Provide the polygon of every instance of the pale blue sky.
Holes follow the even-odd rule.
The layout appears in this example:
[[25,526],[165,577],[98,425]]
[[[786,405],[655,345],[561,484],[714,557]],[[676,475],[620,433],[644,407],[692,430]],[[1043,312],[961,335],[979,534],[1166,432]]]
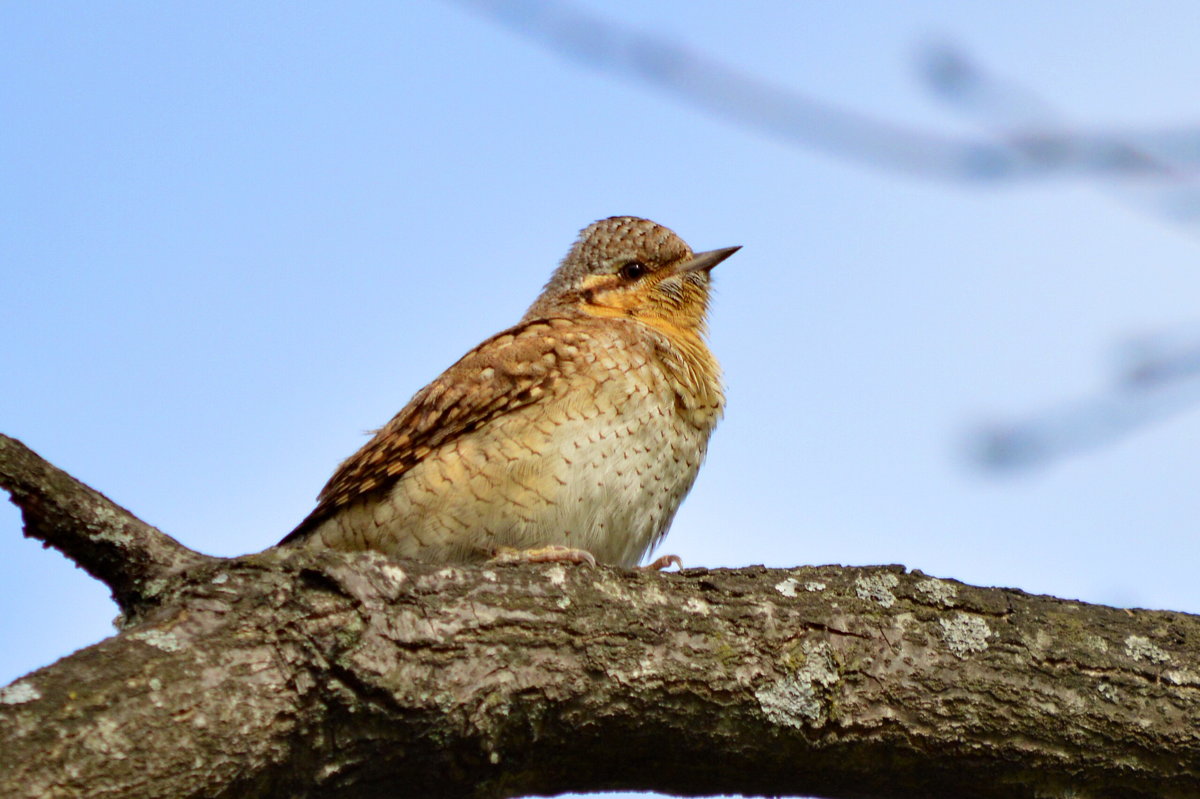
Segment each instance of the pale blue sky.
[[[641,214],[671,227],[698,249],[745,246],[718,269],[711,342],[727,372],[729,407],[703,471],[664,548],[694,566],[901,563],[939,576],[1113,604],[1200,611],[1195,529],[1200,513],[1200,408],[1042,470],[996,480],[969,466],[962,436],[978,420],[1025,414],[1085,395],[1104,384],[1112,346],[1130,335],[1193,324],[1200,318],[1200,236],[1126,207],[1085,180],[977,187],[913,180],[789,145],[641,86],[564,60],[450,2],[400,3],[6,3],[0,10],[0,429],[187,544],[208,554],[235,555],[268,547],[302,518],[333,467],[466,348],[519,318],[582,226],[610,214]],[[973,129],[930,95],[917,79],[913,56],[922,42],[947,39],[1056,102],[1077,122],[1148,128],[1196,123],[1200,7],[1193,3],[727,3],[681,1],[590,3],[610,18],[667,37],[782,86],[886,120],[951,136]],[[107,635],[115,610],[103,588],[56,553],[21,538],[18,512],[0,506],[0,684]]]

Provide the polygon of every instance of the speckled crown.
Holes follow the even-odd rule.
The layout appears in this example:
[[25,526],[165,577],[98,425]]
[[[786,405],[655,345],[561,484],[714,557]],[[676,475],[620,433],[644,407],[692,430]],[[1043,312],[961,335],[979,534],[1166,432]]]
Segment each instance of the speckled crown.
[[582,230],[579,236],[545,286],[541,295],[530,310],[541,309],[553,304],[553,299],[577,287],[587,275],[611,272],[627,261],[641,261],[653,266],[672,263],[691,257],[694,252],[678,235],[666,227],[647,219],[629,216],[614,216],[593,223]]

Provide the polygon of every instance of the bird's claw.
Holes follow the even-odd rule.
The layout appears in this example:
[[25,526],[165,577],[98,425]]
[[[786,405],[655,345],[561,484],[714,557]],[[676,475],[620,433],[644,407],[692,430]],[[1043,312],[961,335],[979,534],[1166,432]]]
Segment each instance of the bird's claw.
[[645,566],[639,567],[640,570],[649,571],[661,571],[673,565],[682,569],[682,562],[679,556],[673,554],[661,556]]

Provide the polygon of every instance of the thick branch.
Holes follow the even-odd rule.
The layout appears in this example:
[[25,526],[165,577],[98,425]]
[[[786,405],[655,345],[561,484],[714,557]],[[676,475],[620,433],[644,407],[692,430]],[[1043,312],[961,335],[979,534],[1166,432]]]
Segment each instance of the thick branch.
[[0,435],[0,486],[9,492],[12,502],[22,509],[26,534],[60,550],[94,577],[109,586],[117,603],[126,612],[142,604],[156,589],[155,581],[205,558],[139,519],[122,507],[48,463],[16,439]]
[[459,569],[390,562],[378,556],[274,551],[192,568],[141,625],[10,685],[0,701],[0,796],[497,797],[589,790],[645,789],[684,794],[729,792],[850,797],[956,796],[964,799],[1196,797],[1200,790],[1200,618],[1175,613],[1119,610],[934,579],[896,567],[708,570],[653,574],[557,565]]
[[18,797],[243,797],[511,796],[572,790],[649,789],[673,793],[807,794],[834,797],[956,796],[965,799],[1195,797],[1200,784],[1200,618],[1177,613],[1119,610],[934,579],[898,567],[702,570],[667,575],[555,565],[458,569],[389,561],[377,555],[272,551],[229,561],[197,556],[7,438],[0,437],[0,480],[24,511],[28,533],[64,550],[138,610],[127,631],[0,689],[0,795]]

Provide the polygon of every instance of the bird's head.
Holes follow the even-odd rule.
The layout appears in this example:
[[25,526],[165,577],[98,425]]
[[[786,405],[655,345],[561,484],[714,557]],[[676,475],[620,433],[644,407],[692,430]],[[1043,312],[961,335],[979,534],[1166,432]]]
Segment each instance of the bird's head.
[[610,217],[586,227],[526,315],[526,319],[550,316],[561,313],[634,319],[659,327],[666,327],[699,334],[704,330],[710,287],[710,270],[741,247],[735,247],[696,253],[671,230],[646,219],[634,217]]

